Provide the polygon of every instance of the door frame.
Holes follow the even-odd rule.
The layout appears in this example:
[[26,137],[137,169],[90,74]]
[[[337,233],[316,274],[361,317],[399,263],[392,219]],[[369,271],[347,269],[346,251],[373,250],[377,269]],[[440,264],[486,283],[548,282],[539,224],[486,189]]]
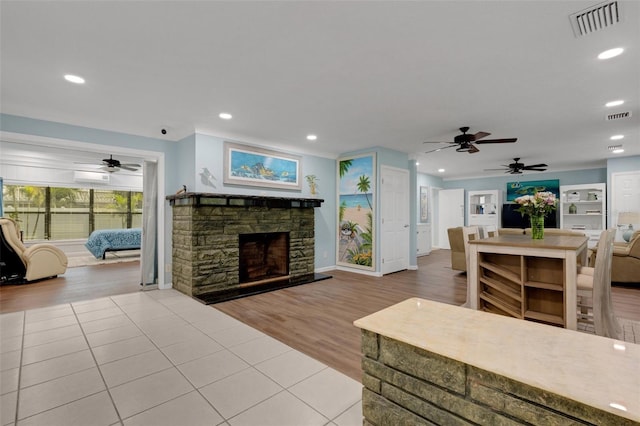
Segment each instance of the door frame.
[[410,199],[411,195],[410,182],[410,174],[409,170],[385,165],[381,165],[380,172],[380,188],[379,192],[380,196],[379,208],[380,214],[380,233],[379,231],[380,242],[379,247],[383,247],[385,242],[382,240],[384,227],[382,213],[384,209],[383,204],[385,203],[383,187],[384,186],[383,182],[387,172],[389,171],[398,172],[404,174],[406,178],[406,186],[405,190],[406,198],[406,202],[404,206],[405,225],[407,238],[406,251],[404,257],[406,264],[404,268],[386,272],[385,267],[382,261],[384,251],[380,250],[380,271],[384,276],[384,274],[396,272],[402,270],[409,269],[409,262],[411,239],[410,225],[411,219],[411,214]]
[[[115,155],[122,155],[138,157],[146,161],[156,162],[158,164],[157,185],[158,192],[157,209],[157,250],[156,259],[158,267],[158,288],[171,288],[171,282],[165,283],[165,266],[166,262],[165,255],[165,202],[164,198],[165,190],[165,153],[158,151],[150,151],[111,145],[84,142],[68,139],[53,138],[35,135],[0,131],[0,138],[5,141],[32,145],[36,145],[58,148],[66,150],[74,150],[90,152],[102,153],[106,150]],[[142,260],[140,266],[142,272]]]

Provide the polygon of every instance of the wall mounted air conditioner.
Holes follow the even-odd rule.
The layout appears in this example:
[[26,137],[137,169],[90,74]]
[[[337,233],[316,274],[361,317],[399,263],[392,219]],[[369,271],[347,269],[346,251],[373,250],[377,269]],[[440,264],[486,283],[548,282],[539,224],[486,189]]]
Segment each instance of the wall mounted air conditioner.
[[105,173],[96,172],[78,171],[74,171],[74,181],[79,182],[84,182],[104,184],[108,184],[110,181],[110,175]]

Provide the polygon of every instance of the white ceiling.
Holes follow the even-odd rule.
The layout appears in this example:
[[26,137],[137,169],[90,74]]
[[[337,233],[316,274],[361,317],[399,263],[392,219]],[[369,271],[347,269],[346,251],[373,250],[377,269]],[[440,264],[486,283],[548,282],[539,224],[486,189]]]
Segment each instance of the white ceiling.
[[[177,140],[195,131],[293,151],[335,157],[341,153],[377,146],[403,151],[420,160],[419,171],[437,175],[436,168],[445,167],[444,179],[502,174],[484,171],[520,157],[525,164],[547,162],[550,171],[605,167],[609,145],[623,143],[626,156],[640,154],[640,1],[619,1],[623,22],[587,36],[575,38],[568,15],[599,3],[595,1],[515,1],[333,2],[93,1],[1,1],[1,112],[120,132]],[[422,152],[439,147],[422,141],[452,140],[460,126],[492,133],[489,138],[518,137],[516,144],[479,145],[481,152],[472,155],[451,149],[428,154]],[[597,54],[612,47],[625,47],[624,55],[606,61],[597,60]],[[87,82],[83,86],[69,84],[61,77],[68,73],[84,76]],[[632,111],[632,118],[605,122],[606,113]],[[607,110],[605,102],[624,98],[624,106]],[[216,116],[224,111],[234,115],[228,122]],[[608,140],[612,134],[626,135],[620,143]],[[304,139],[309,132],[319,135],[315,143]]]

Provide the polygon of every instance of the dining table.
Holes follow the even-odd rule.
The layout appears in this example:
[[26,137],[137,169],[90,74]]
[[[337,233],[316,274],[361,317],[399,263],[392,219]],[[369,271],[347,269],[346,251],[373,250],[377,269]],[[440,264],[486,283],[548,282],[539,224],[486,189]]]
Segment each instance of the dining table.
[[468,283],[470,287],[468,306],[473,309],[539,322],[575,330],[577,329],[577,269],[579,265],[587,265],[588,237],[579,235],[548,235],[541,239],[532,239],[531,235],[507,234],[469,241],[469,258]]

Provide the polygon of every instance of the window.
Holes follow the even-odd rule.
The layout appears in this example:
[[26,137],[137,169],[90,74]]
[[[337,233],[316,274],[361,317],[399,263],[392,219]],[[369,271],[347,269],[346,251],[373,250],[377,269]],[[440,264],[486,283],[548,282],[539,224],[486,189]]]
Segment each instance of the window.
[[96,190],[92,189],[47,187],[15,185],[3,185],[3,206],[5,215],[19,222],[25,240],[54,240],[87,238],[95,229],[120,229],[141,227],[142,219],[142,192],[130,191]]

